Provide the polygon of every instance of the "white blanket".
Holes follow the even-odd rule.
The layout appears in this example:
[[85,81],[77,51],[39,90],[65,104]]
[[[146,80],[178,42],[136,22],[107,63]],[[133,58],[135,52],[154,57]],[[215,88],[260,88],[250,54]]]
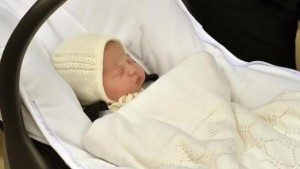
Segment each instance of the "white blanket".
[[[242,104],[242,99],[238,99],[231,93],[242,92],[241,87],[235,86],[233,79],[243,78],[238,72],[254,73],[249,69],[234,72],[237,68],[227,68],[225,62],[215,62],[214,57],[207,53],[202,52],[190,57],[166,74],[144,91],[141,95],[117,112],[96,120],[83,138],[83,144],[88,151],[100,158],[119,166],[128,166],[136,168],[199,168],[204,169],[208,168],[227,169],[243,168],[256,169],[263,168],[267,169],[274,168],[300,168],[300,92],[287,91],[277,97],[273,97],[271,102],[252,108],[248,108]],[[248,85],[248,89],[255,89],[256,84],[255,80]],[[270,83],[272,78],[266,78],[263,83]],[[259,75],[259,71],[254,74]]]
[[[237,103],[253,109],[262,106],[287,89],[294,90],[300,90],[300,74],[293,71],[273,66],[269,66],[265,63],[247,63],[238,59],[206,33],[201,26],[188,12],[180,0],[84,0],[72,0],[67,2],[49,18],[38,32],[26,53],[22,67],[20,83],[20,88],[23,104],[23,114],[27,131],[32,138],[48,144],[57,152],[71,169],[104,169],[116,167],[86,152],[81,143],[81,138],[89,128],[91,123],[84,113],[73,91],[51,66],[50,61],[50,56],[57,45],[66,38],[81,32],[108,33],[119,37],[134,56],[139,60],[145,63],[149,71],[162,75],[178,64],[188,56],[198,51],[207,51],[214,56],[222,68],[231,89],[231,99]],[[36,0],[0,0],[0,55],[2,54],[4,47],[9,36],[20,19]],[[173,100],[178,99],[184,104],[192,100],[198,101],[194,93],[190,93],[183,99],[176,90],[176,93],[168,93]],[[163,94],[155,95],[162,98],[154,101],[149,92],[145,92],[140,98],[146,98],[145,104],[162,105]],[[172,74],[162,78],[178,77],[179,79],[174,79],[174,84],[184,84],[194,92],[187,82],[180,80],[179,75]],[[113,152],[113,158],[123,154],[117,149],[113,151],[114,146],[105,148]],[[136,100],[121,112],[133,108],[144,99]],[[141,147],[151,148],[141,139]],[[153,86],[151,91],[162,90],[164,88]],[[173,116],[173,108],[163,113],[169,112]],[[192,118],[192,116],[183,116],[177,118]],[[97,140],[108,141],[105,137]],[[134,147],[130,152],[139,151]],[[125,161],[132,156],[124,156]],[[183,107],[185,114],[190,113]],[[207,97],[203,94],[202,99]],[[124,132],[127,137],[128,132]],[[125,131],[121,128],[120,132]]]

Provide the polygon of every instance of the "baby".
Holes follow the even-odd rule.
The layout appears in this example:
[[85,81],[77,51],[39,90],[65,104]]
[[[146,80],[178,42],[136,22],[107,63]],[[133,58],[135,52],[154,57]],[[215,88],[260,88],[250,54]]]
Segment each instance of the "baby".
[[100,35],[84,33],[68,39],[61,44],[60,44],[54,52],[52,59],[53,66],[72,88],[77,96],[82,106],[90,105],[101,100],[107,103],[108,107],[111,111],[115,111],[135,97],[142,90],[142,86],[145,79],[145,70],[131,58],[126,52],[121,42],[107,35]]

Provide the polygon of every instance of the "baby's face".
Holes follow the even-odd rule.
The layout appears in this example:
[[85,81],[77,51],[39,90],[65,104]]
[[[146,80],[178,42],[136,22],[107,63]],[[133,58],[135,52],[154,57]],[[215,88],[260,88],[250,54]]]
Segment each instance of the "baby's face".
[[116,101],[121,97],[125,95],[130,93],[139,92],[145,79],[145,73],[143,68],[139,64],[135,63],[129,55],[125,53],[124,49],[119,43],[114,41],[109,41],[106,45],[104,53],[103,70],[103,83],[105,92],[109,99]]

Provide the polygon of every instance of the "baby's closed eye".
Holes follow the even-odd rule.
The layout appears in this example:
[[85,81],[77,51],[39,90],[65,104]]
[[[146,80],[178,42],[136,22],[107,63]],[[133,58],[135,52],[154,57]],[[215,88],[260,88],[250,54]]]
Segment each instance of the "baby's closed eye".
[[116,70],[113,75],[115,76],[113,76],[114,78],[122,76],[124,73],[124,68],[118,68],[120,69],[116,69]]

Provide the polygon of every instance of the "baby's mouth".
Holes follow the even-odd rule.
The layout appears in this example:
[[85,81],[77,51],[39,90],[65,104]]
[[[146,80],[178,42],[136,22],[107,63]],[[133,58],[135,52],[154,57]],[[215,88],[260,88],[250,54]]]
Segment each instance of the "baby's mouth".
[[139,76],[136,81],[136,85],[139,85],[141,80],[141,78]]

